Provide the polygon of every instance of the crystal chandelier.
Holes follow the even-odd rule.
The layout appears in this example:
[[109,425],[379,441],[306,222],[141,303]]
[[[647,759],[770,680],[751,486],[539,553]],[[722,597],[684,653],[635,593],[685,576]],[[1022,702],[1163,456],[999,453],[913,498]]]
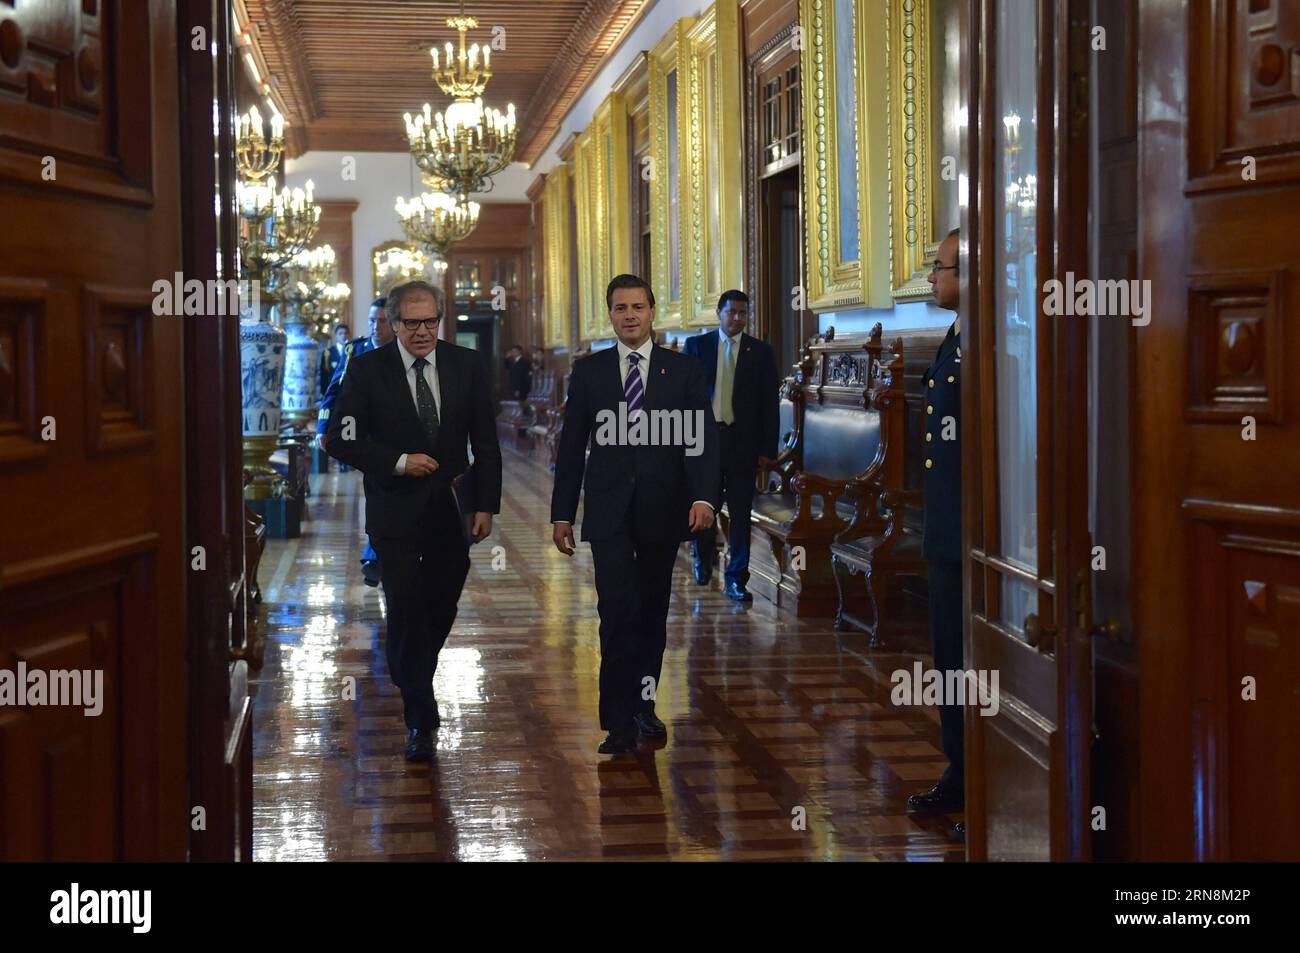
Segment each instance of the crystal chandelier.
[[241,241],[242,277],[259,281],[264,288],[270,286],[272,290],[284,283],[283,269],[313,241],[319,224],[321,208],[313,202],[313,182],[307,181],[306,189],[285,187],[277,194],[275,177],[271,177],[268,182],[237,185],[241,224]]
[[459,32],[459,53],[454,57],[451,43],[446,43],[446,63],[440,62],[436,48],[432,49],[433,79],[453,101],[444,112],[433,113],[428,102],[418,114],[403,114],[413,160],[425,175],[445,182],[443,188],[467,202],[470,193],[490,191],[493,176],[506,168],[513,159],[517,140],[514,104],[508,104],[506,112],[484,106],[481,96],[491,75],[488,47],[475,44],[466,49],[466,31],[479,25],[475,18],[465,16],[463,0],[460,16],[448,18],[447,24]]
[[438,192],[426,192],[410,200],[400,197],[396,201],[396,209],[407,239],[422,246],[431,253],[442,257],[454,243],[467,237],[477,225],[480,209],[477,202],[459,201],[449,194]]
[[264,135],[263,120],[255,104],[239,119],[236,155],[238,172],[243,179],[258,183],[274,170],[284,149],[283,129],[284,125],[283,117],[276,113],[271,116],[271,136],[269,144]]

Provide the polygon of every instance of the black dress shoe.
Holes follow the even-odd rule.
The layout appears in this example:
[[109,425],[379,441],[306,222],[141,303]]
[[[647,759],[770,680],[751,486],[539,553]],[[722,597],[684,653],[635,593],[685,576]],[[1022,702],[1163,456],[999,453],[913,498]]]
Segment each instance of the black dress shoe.
[[633,717],[637,729],[641,735],[651,738],[666,738],[667,733],[665,724],[657,717],[653,710],[646,712],[639,712]]
[[428,729],[413,728],[409,731],[408,740],[405,751],[405,759],[409,762],[427,762],[431,760],[433,749],[433,732]]
[[694,565],[694,579],[697,585],[706,585],[711,581],[712,569],[712,565],[708,563],[702,563],[697,561]]
[[624,728],[610,731],[605,739],[598,748],[598,753],[605,754],[623,754],[635,751],[637,742],[637,726],[633,724]]
[[379,587],[381,580],[381,576],[378,562],[374,560],[367,560],[362,562],[362,568],[365,584],[370,587]]
[[938,815],[952,813],[962,810],[964,806],[963,794],[952,791],[941,784],[936,784],[932,789],[909,796],[907,803],[909,810],[917,813]]
[[725,593],[728,598],[736,601],[745,602],[752,602],[752,595],[742,586],[738,583],[734,582],[728,582],[725,588]]

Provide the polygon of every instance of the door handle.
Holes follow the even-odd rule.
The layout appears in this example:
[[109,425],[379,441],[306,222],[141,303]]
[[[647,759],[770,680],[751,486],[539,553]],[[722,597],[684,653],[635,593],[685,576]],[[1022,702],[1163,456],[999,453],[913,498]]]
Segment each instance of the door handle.
[[1023,628],[1028,644],[1041,652],[1048,651],[1052,646],[1056,632],[1054,627],[1044,624],[1035,613],[1031,613],[1025,619]]

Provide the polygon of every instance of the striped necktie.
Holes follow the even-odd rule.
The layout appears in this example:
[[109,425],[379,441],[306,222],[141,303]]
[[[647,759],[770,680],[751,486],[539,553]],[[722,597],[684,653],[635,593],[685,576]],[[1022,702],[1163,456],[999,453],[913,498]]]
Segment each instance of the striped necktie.
[[629,370],[624,385],[625,401],[627,405],[629,418],[642,410],[644,397],[644,387],[638,365],[642,356],[637,352],[633,351],[628,354]]

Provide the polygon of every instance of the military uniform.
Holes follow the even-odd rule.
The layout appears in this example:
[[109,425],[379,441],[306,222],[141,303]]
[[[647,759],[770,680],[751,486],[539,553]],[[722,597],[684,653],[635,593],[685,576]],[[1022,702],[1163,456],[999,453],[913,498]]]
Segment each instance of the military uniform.
[[[955,322],[948,332],[924,378],[925,395],[924,476],[925,518],[923,550],[929,565],[929,587],[934,668],[941,671],[964,669],[962,642],[962,521],[960,425],[960,393],[961,359],[960,336]],[[963,713],[961,705],[945,705],[940,708],[943,748],[951,763],[939,784],[961,799],[964,786]]]
[[349,362],[352,357],[373,349],[375,345],[369,336],[362,336],[347,342],[344,348],[343,355],[324,392],[321,400],[316,430],[318,435],[324,435],[328,428],[331,409],[340,393]]
[[[343,355],[322,397],[317,422],[317,435],[323,435],[327,432],[332,408],[341,391],[343,382],[352,357],[362,354],[375,348],[373,340],[367,335],[350,340],[344,347]],[[360,559],[364,570],[370,563],[377,567],[379,558],[368,539]],[[367,583],[373,585],[378,578],[378,569],[367,570]],[[347,469],[341,465],[341,470]]]

